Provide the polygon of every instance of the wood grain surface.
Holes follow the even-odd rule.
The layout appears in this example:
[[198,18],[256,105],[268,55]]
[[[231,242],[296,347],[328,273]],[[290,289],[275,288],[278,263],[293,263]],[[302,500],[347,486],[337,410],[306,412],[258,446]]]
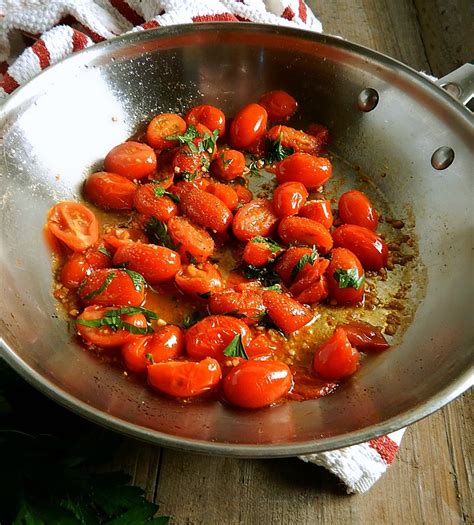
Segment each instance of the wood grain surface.
[[[366,494],[348,496],[336,478],[323,469],[292,459],[270,460],[244,460],[202,456],[155,447],[130,440],[125,441],[110,469],[122,468],[132,475],[134,483],[139,484],[160,506],[160,512],[171,515],[173,524],[253,524],[257,525],[276,524],[436,524],[447,525],[473,522],[473,501],[470,493],[472,469],[470,458],[473,448],[473,423],[472,393],[468,393],[440,411],[408,429],[395,462],[384,477]],[[325,31],[368,46],[398,59],[417,69],[441,76],[474,57],[472,30],[472,4],[467,0],[314,0],[309,3],[323,24]]]

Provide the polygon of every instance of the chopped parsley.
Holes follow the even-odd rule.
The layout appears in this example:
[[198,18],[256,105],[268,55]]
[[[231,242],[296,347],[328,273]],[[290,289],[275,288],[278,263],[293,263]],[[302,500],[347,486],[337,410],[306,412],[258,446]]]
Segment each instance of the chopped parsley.
[[[108,274],[106,278],[102,284],[98,289],[94,290],[85,296],[82,299],[87,301],[100,294],[104,292],[107,288],[113,279],[115,278],[116,274],[115,272],[112,272]],[[83,286],[81,282],[81,290]]]
[[198,131],[193,124],[188,126],[186,132],[182,135],[172,135],[165,137],[165,140],[173,141],[177,141],[182,144],[188,145],[192,151],[192,146],[197,150],[196,145],[192,141],[196,138],[200,136]]
[[126,269],[124,271],[129,275],[133,283],[134,287],[137,292],[141,292],[143,289],[145,282],[144,278],[143,277],[140,273]]
[[215,128],[212,132],[211,136],[209,136],[206,132],[203,139],[199,144],[199,150],[202,151],[209,152],[207,153],[212,154],[216,146],[217,141],[219,134],[219,130]]
[[196,172],[192,173],[187,171],[184,171],[180,173],[181,178],[186,181],[189,182],[193,181],[197,176],[197,174]]
[[316,261],[318,257],[318,253],[314,246],[311,252],[312,253],[303,255],[295,265],[292,270],[291,275],[291,280],[295,280],[299,273],[304,267],[307,264],[313,265]]
[[337,268],[333,275],[335,279],[338,283],[339,288],[353,288],[359,290],[365,281],[365,277],[363,273],[360,277],[357,268],[343,269]]
[[248,167],[249,171],[252,176],[259,176],[261,175],[260,170],[258,166],[259,159],[255,158],[252,154],[250,157],[250,161],[248,165]]
[[266,244],[271,251],[273,253],[277,253],[281,251],[281,247],[274,241],[272,239],[261,236],[257,236],[253,238],[252,237],[251,242],[254,243]]
[[155,186],[154,191],[155,196],[159,198],[160,197],[166,196],[170,198],[173,202],[177,203],[181,202],[179,196],[165,190],[163,187],[159,186]]
[[146,225],[144,229],[146,234],[149,239],[151,243],[161,245],[173,250],[176,248],[168,232],[168,229],[166,224],[158,220],[153,216]]
[[239,334],[234,337],[224,350],[223,354],[228,357],[237,357],[242,358],[248,360],[248,356],[243,345],[241,335]]

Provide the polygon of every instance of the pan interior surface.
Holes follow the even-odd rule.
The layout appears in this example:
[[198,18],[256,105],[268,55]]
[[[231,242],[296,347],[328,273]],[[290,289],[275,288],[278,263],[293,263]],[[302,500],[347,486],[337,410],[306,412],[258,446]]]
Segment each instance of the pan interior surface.
[[[4,358],[38,388],[85,416],[120,431],[153,442],[205,452],[247,456],[282,456],[346,446],[394,430],[434,411],[467,388],[471,382],[473,337],[472,298],[472,128],[467,111],[407,68],[387,58],[341,40],[306,32],[255,25],[206,24],[162,29],[122,37],[82,52],[45,72],[9,99],[0,111],[3,149],[0,161],[2,203],[1,272],[1,328]],[[193,105],[207,103],[221,107],[228,115],[272,89],[286,89],[300,102],[300,124],[318,121],[331,129],[334,153],[362,170],[390,204],[394,216],[409,222],[415,218],[420,262],[427,279],[413,286],[414,320],[392,349],[380,355],[332,395],[313,401],[286,403],[270,409],[249,412],[234,410],[217,403],[205,401],[185,405],[155,395],[133,379],[78,347],[52,296],[50,254],[41,232],[47,211],[57,201],[80,198],[83,178],[101,163],[105,152],[138,131],[143,123],[161,111],[183,112]],[[441,146],[450,146],[456,155],[450,167],[438,172],[429,163],[434,151]],[[371,111],[360,111],[359,95],[368,87],[377,92],[379,101]]]

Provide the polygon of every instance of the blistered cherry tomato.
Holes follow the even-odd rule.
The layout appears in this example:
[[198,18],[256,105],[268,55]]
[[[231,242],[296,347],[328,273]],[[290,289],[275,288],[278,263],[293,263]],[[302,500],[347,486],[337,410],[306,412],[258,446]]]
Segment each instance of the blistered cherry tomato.
[[223,135],[225,131],[225,115],[221,110],[211,105],[200,105],[194,107],[183,117],[189,126],[191,124],[195,126],[199,123],[207,127],[212,132],[217,128],[219,131],[219,136]]
[[250,344],[251,336],[248,326],[242,321],[237,318],[219,315],[213,315],[203,319],[191,327],[187,332],[185,337],[186,343],[186,350],[189,356],[195,359],[202,359],[206,357],[211,357],[217,359],[220,363],[225,357],[223,352],[236,335],[240,335],[244,349]]
[[145,243],[148,242],[148,238],[142,230],[136,227],[130,227],[128,228],[112,228],[107,230],[103,237],[104,243],[111,253],[115,253],[116,249],[125,244],[127,244],[130,242],[141,242]]
[[265,266],[266,265],[277,257],[283,250],[276,242],[266,238],[257,236],[247,242],[242,256],[244,261],[248,264],[257,267]]
[[127,141],[113,148],[106,156],[104,162],[105,171],[118,174],[130,179],[139,179],[152,173],[156,170],[157,162],[156,155],[153,149],[149,146],[145,144],[132,141]]
[[297,301],[287,294],[274,291],[265,291],[263,295],[263,301],[268,314],[277,327],[281,329],[286,334],[291,333],[301,328],[307,324],[313,319],[313,315],[310,310],[303,306]]
[[50,232],[67,246],[74,251],[82,252],[96,243],[99,236],[99,225],[94,213],[82,204],[66,201],[57,204],[50,209],[48,213],[47,223]]
[[281,90],[276,90],[263,94],[259,100],[259,104],[265,108],[267,112],[269,120],[275,122],[282,122],[286,121],[296,112],[298,104],[296,100],[289,94],[285,91]]
[[292,375],[290,370],[286,364],[278,361],[265,361],[249,360],[242,363],[232,369],[226,376],[223,381],[223,389],[224,395],[228,402],[237,407],[254,409],[268,406],[276,402],[286,395],[287,395],[292,385]]
[[332,174],[332,164],[327,158],[310,155],[306,153],[294,153],[278,163],[276,167],[276,178],[280,184],[286,182],[293,181],[300,182],[308,189],[315,189],[325,184]]
[[313,370],[325,379],[336,380],[346,378],[355,373],[359,365],[360,355],[358,351],[352,347],[347,337],[345,330],[341,328],[337,328],[333,336],[326,341],[316,350],[313,360]]
[[261,158],[265,157],[268,149],[267,138],[265,134],[264,134],[245,148],[245,151],[257,158]]
[[134,206],[138,212],[148,216],[154,217],[161,222],[168,222],[170,218],[179,214],[179,210],[177,205],[170,197],[165,195],[162,193],[163,189],[152,182],[148,184],[139,185],[133,198]]
[[287,244],[298,245],[315,246],[320,254],[325,254],[329,252],[334,244],[330,233],[322,224],[311,219],[303,217],[286,217],[279,222],[278,233],[283,242]]
[[229,135],[231,146],[237,149],[243,149],[250,145],[265,133],[267,122],[267,111],[261,106],[259,104],[251,103],[241,109],[236,115],[231,123]]
[[173,161],[176,154],[179,148],[173,148],[173,149],[162,151],[157,157],[157,166],[156,171],[148,176],[148,179],[153,182],[153,183],[162,187],[166,190],[173,184],[174,180],[174,174]]
[[339,216],[343,223],[361,226],[373,231],[377,230],[378,220],[378,215],[370,201],[364,193],[356,190],[353,190],[346,192],[340,197],[338,206]]
[[172,280],[181,266],[181,262],[179,254],[174,251],[162,246],[141,243],[141,242],[134,243],[132,242],[119,247],[114,256],[113,261],[115,265],[127,264],[127,269],[138,272],[151,284],[157,284]]
[[180,290],[189,295],[207,298],[211,295],[222,290],[224,286],[222,275],[216,265],[208,263],[204,263],[201,267],[192,264],[184,266],[178,271],[175,277],[175,281]]
[[312,265],[307,261],[297,273],[295,268],[299,261],[305,256],[307,260],[312,253],[312,249],[307,247],[294,247],[292,246],[286,250],[276,263],[275,268],[276,273],[280,276],[284,283],[288,285],[292,282],[303,272],[307,271]]
[[306,132],[307,134],[311,135],[316,139],[317,143],[315,147],[314,155],[318,155],[325,147],[330,141],[330,136],[328,128],[320,124],[312,123],[307,127]]
[[355,304],[361,301],[363,297],[365,288],[364,279],[364,271],[358,258],[349,250],[342,248],[334,248],[331,253],[331,260],[326,273],[328,281],[330,295],[332,299],[336,300],[338,304],[344,305],[351,304]]
[[237,315],[244,322],[249,325],[256,324],[262,318],[265,313],[265,307],[263,301],[263,290],[259,288],[248,286],[243,286],[238,289],[230,288],[212,295],[209,302],[209,308],[211,313],[220,315],[229,314]]
[[172,162],[174,174],[182,177],[187,180],[197,177],[208,171],[210,164],[210,157],[208,152],[193,152],[187,144],[178,149]]
[[282,351],[282,342],[273,340],[268,336],[264,334],[260,334],[254,338],[249,346],[246,350],[247,355],[250,359],[254,359],[258,358],[260,360],[272,357],[275,353]]
[[148,382],[154,389],[174,397],[190,397],[199,395],[216,387],[219,383],[221,379],[221,369],[219,364],[215,359],[207,358],[199,362],[181,361],[168,361],[154,364],[148,367]]
[[131,210],[133,207],[133,198],[137,187],[135,183],[125,177],[113,173],[103,172],[98,172],[89,176],[84,183],[84,189],[87,199],[103,209],[126,210]]
[[212,194],[217,197],[232,211],[235,209],[238,204],[238,195],[232,187],[225,184],[217,183],[211,183],[205,187],[205,191]]
[[329,293],[329,288],[327,279],[324,274],[330,262],[326,259],[319,259],[317,262],[308,268],[304,268],[298,275],[293,284],[289,289],[291,293],[299,302],[307,304],[312,304],[320,302],[328,297]]
[[363,321],[354,321],[340,326],[344,329],[351,344],[359,350],[368,351],[382,351],[388,349],[390,345],[389,345],[381,331],[381,329]]
[[232,223],[233,233],[240,240],[247,241],[256,236],[260,236],[267,237],[273,230],[279,218],[274,213],[272,202],[267,199],[256,199],[246,204],[239,209],[235,215]]
[[174,217],[168,223],[168,231],[173,242],[177,247],[183,261],[188,262],[195,260],[200,263],[205,261],[212,255],[215,246],[214,241],[207,231],[200,227],[195,225],[188,219],[184,217]]
[[333,215],[331,206],[331,202],[328,200],[313,200],[308,202],[300,209],[299,214],[300,216],[308,218],[320,223],[329,230],[333,224]]
[[[62,284],[66,287],[71,289],[78,288],[88,274],[89,275],[93,270],[111,267],[111,259],[103,245],[90,248],[84,252],[74,252],[68,260],[67,260],[62,269],[60,279]],[[103,251],[99,251],[101,247]]]
[[303,184],[299,182],[288,182],[280,185],[274,190],[273,197],[273,207],[276,214],[280,217],[284,217],[298,214],[300,210],[305,203],[308,196],[308,192]]
[[187,126],[185,120],[178,115],[173,113],[164,113],[156,116],[149,122],[146,132],[146,141],[152,148],[160,150],[174,147],[180,144],[175,140],[167,140],[168,136],[184,135]]
[[273,126],[268,132],[267,135],[268,140],[273,141],[280,141],[282,146],[288,148],[292,148],[295,152],[302,153],[315,154],[318,152],[319,144],[318,140],[314,137],[302,131],[289,127],[281,125]]
[[334,246],[346,248],[354,253],[360,261],[365,270],[378,270],[387,265],[388,255],[388,248],[383,239],[377,235],[371,230],[360,226],[348,224],[344,224],[336,229],[333,234]]
[[211,164],[211,172],[218,178],[226,181],[234,179],[242,175],[245,168],[245,156],[239,151],[231,149],[223,149],[218,152],[217,157]]
[[253,198],[253,196],[252,192],[245,187],[239,184],[235,184],[233,187],[237,194],[239,204],[246,204],[250,202]]

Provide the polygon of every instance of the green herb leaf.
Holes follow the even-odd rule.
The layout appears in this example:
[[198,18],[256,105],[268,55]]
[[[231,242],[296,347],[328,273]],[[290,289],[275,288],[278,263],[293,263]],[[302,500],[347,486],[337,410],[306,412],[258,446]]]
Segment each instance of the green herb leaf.
[[147,321],[154,320],[158,320],[159,316],[154,312],[145,308],[136,306],[127,306],[129,307],[118,308],[120,309],[107,310],[104,317],[111,317],[123,315],[132,315],[140,313],[146,317]]
[[162,245],[170,249],[174,250],[175,246],[171,239],[170,234],[169,236],[167,225],[153,217],[152,217],[146,225],[144,229],[146,234],[150,241],[154,244]]
[[189,262],[189,263],[194,265],[198,264],[198,260],[188,251],[185,252],[187,258]]
[[311,253],[303,255],[295,265],[292,270],[291,275],[291,280],[295,280],[300,271],[303,269],[306,264],[313,265],[317,261],[318,255],[317,250],[313,247]]
[[188,126],[186,132],[182,135],[172,135],[165,137],[165,140],[173,141],[177,141],[182,144],[190,145],[195,146],[192,141],[196,138],[200,136],[198,131],[193,124]]
[[201,151],[204,151],[210,154],[212,154],[216,146],[217,140],[219,135],[219,131],[220,130],[217,129],[213,130],[211,136],[209,136],[206,132],[203,139],[199,144]]
[[188,182],[190,182],[194,180],[197,176],[197,173],[193,173],[185,171],[181,172],[180,173],[180,177],[181,175],[182,179]]
[[112,256],[109,250],[104,246],[100,246],[98,249],[99,252],[107,256],[107,257],[111,257]]
[[277,253],[283,249],[274,241],[272,239],[260,236],[257,236],[251,239],[251,243],[256,243],[265,244],[268,246],[272,253]]
[[172,200],[173,202],[178,203],[180,202],[180,198],[176,195],[170,192],[169,192],[162,187],[160,186],[155,186],[154,189],[155,196],[159,198],[165,196],[166,196]]
[[224,159],[224,155],[221,155],[222,161],[223,159],[223,164],[226,166],[230,165],[233,161],[234,159],[232,158],[228,159]]
[[281,280],[279,276],[272,268],[267,266],[261,267],[256,267],[252,265],[249,265],[244,268],[242,273],[246,278],[258,280],[264,286],[272,286],[276,284],[280,283]]
[[[94,290],[88,294],[82,299],[84,300],[89,300],[94,297],[104,292],[116,275],[115,272],[110,272],[107,276],[103,283],[98,289]],[[81,285],[82,287],[82,282]]]
[[229,312],[224,313],[226,314],[225,315],[234,317],[240,319],[244,318],[247,316],[238,310],[233,310]]
[[137,292],[141,292],[143,289],[145,282],[144,278],[143,277],[140,273],[126,269],[124,271],[129,275],[133,283],[134,287]]
[[241,335],[236,335],[224,350],[223,354],[228,357],[236,357],[243,358],[247,360],[249,359],[244,347],[242,341]]
[[96,328],[106,326],[115,331],[123,329],[133,334],[145,335],[154,332],[150,325],[142,328],[126,322],[121,319],[121,315],[131,315],[139,313],[144,315],[148,323],[152,320],[158,320],[158,315],[154,312],[141,307],[123,307],[123,308],[107,310],[102,318],[86,320],[87,319],[77,319],[73,322],[77,324],[89,327]]
[[275,291],[281,293],[283,292],[281,285],[277,283],[278,284],[271,285],[273,286],[264,287],[264,290],[269,291]]
[[198,322],[202,319],[207,315],[206,312],[196,310],[190,315],[185,315],[183,318],[182,324],[182,328],[187,329],[189,328]]
[[211,292],[204,292],[206,293],[198,294],[201,298],[205,299],[209,299],[211,296]]
[[248,167],[249,171],[252,176],[261,176],[260,170],[258,166],[259,160],[260,159],[258,159],[252,155],[250,155],[250,161],[247,167]]
[[333,275],[335,279],[338,283],[339,288],[353,288],[359,290],[363,284],[366,278],[363,273],[360,277],[357,268],[343,269],[337,268]]
[[146,359],[147,360],[152,364],[156,363],[155,362],[152,354],[150,353],[146,353],[145,357]]
[[267,155],[265,159],[266,163],[271,164],[282,160],[288,156],[294,153],[294,149],[290,147],[283,147],[281,143],[282,137],[281,133],[277,140],[272,142],[273,141],[268,141],[268,151]]

